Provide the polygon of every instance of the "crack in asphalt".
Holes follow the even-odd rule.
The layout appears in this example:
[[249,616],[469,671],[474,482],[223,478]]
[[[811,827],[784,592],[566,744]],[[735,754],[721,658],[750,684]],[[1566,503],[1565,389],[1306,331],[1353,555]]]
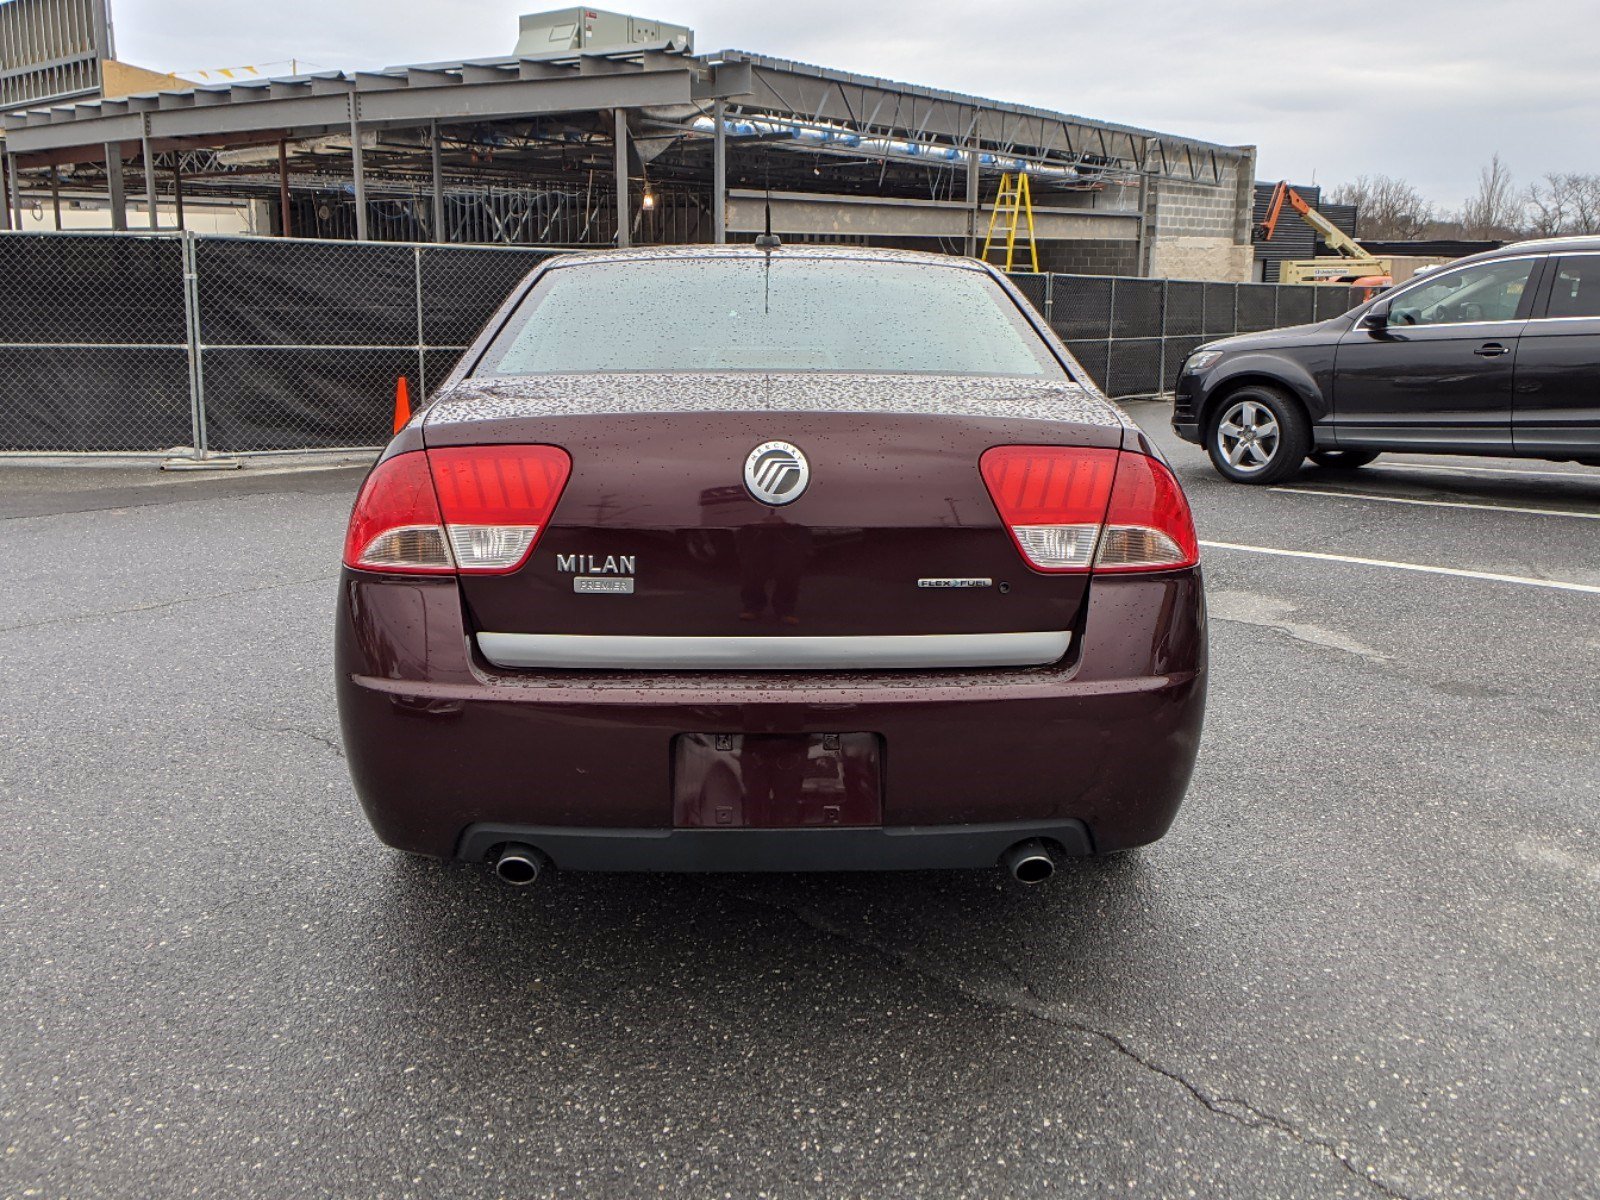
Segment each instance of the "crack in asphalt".
[[311,730],[295,726],[274,726],[271,731],[286,734],[296,734],[323,744],[332,750],[339,758],[344,759],[345,754],[340,742]]
[[1016,969],[1006,965],[1007,973],[1019,982],[1014,995],[1002,989],[980,986],[931,965],[911,953],[856,934],[808,906],[793,905],[704,883],[709,890],[790,916],[805,925],[856,948],[866,950],[887,959],[906,972],[945,987],[970,1002],[1027,1017],[1087,1037],[1097,1039],[1143,1069],[1178,1085],[1211,1114],[1227,1118],[1247,1128],[1271,1130],[1302,1146],[1324,1153],[1353,1177],[1391,1200],[1416,1199],[1359,1164],[1335,1141],[1303,1131],[1286,1118],[1264,1110],[1239,1097],[1212,1095],[1177,1071],[1153,1061],[1116,1034],[1071,1018],[1041,997]]
[[335,580],[338,575],[325,575],[311,578],[237,589],[232,591],[177,598],[172,600],[123,608],[48,619],[7,626],[0,626],[0,634],[49,626],[97,620],[124,615],[154,611],[213,600],[217,600]]

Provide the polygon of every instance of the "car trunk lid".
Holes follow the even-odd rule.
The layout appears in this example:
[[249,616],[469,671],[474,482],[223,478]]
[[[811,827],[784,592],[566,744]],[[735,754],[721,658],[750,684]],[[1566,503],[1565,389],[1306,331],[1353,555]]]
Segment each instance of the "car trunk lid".
[[[1121,446],[1125,426],[1118,412],[1065,382],[1003,379],[728,374],[719,376],[570,376],[468,383],[437,400],[424,425],[429,447],[505,442],[554,444],[570,454],[573,470],[552,518],[526,565],[508,576],[463,576],[461,586],[472,623],[481,634],[717,640],[759,638],[878,638],[885,665],[921,665],[916,656],[896,662],[891,639],[948,635],[1059,634],[1072,628],[1090,583],[1087,574],[1042,574],[1024,564],[984,485],[978,462],[986,449],[1003,445]],[[744,465],[754,449],[771,441],[801,450],[810,472],[803,494],[782,506],[758,502],[744,480]],[[1040,660],[1035,648],[998,650],[999,661]],[[966,652],[952,642],[950,666]]]

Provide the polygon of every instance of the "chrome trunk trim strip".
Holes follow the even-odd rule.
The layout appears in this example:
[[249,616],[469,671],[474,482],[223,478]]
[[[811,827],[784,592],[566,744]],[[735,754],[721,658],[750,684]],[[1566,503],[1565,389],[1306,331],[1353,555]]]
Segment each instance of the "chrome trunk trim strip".
[[1071,632],[1039,632],[862,636],[713,636],[693,637],[504,633],[478,633],[479,649],[492,664],[512,668],[684,670],[852,670],[1025,666],[1050,664],[1062,658],[1070,644]]

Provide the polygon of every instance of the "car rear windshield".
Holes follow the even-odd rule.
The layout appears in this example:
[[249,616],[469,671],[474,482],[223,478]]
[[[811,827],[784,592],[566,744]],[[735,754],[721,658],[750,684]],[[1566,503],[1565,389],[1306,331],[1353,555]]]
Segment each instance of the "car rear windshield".
[[543,373],[749,371],[948,374],[980,376],[1064,376],[1064,371],[1006,293],[982,272],[936,264],[788,257],[780,251],[760,258],[687,258],[576,264],[550,270],[533,288],[492,343],[475,374],[518,377]]

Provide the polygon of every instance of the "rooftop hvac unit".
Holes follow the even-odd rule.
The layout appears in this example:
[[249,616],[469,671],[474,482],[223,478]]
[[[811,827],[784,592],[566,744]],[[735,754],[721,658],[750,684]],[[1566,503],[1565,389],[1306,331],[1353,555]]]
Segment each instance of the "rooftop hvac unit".
[[684,26],[589,8],[577,7],[525,15],[520,18],[520,34],[514,53],[521,58],[565,51],[603,53],[665,43],[682,52],[693,50],[693,31]]

